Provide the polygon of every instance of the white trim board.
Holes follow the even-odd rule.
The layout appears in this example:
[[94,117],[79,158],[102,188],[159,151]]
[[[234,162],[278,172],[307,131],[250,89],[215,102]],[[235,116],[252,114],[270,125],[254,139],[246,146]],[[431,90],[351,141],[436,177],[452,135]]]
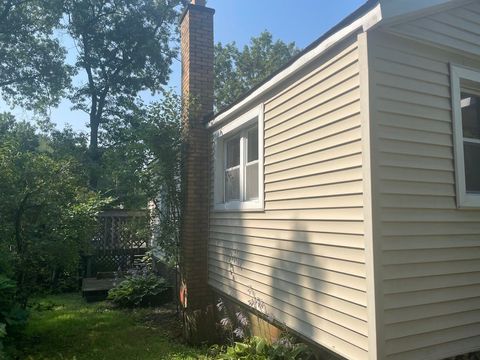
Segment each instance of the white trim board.
[[376,173],[375,155],[374,151],[375,137],[372,133],[375,129],[376,124],[371,122],[374,104],[370,103],[375,99],[372,94],[376,89],[373,85],[373,75],[370,69],[370,58],[367,32],[358,36],[360,75],[360,106],[362,138],[362,163],[364,228],[367,293],[367,300],[369,355],[369,359],[384,359],[384,341],[382,329],[382,315],[379,310],[382,299],[382,281],[378,261],[381,254],[381,242],[376,239],[378,228],[378,201],[374,202],[376,198],[375,188],[378,180],[374,177]]
[[451,80],[451,92],[453,123],[454,156],[457,205],[460,208],[480,208],[480,194],[468,193],[466,187],[464,144],[465,139],[463,134],[461,102],[461,79],[466,80],[473,81],[480,84],[480,69],[473,69],[460,65],[450,64]]
[[[264,189],[264,106],[265,105],[261,104],[234,120],[228,123],[213,133],[214,151],[213,161],[214,165],[213,169],[214,175],[213,181],[214,201],[214,211],[264,211],[264,200],[265,198]],[[256,123],[258,128],[258,199],[250,201],[237,201],[225,202],[224,197],[224,173],[218,169],[223,169],[224,165],[224,143],[227,138],[251,126]],[[245,153],[244,149],[241,149],[241,154]],[[244,177],[241,171],[241,179]]]

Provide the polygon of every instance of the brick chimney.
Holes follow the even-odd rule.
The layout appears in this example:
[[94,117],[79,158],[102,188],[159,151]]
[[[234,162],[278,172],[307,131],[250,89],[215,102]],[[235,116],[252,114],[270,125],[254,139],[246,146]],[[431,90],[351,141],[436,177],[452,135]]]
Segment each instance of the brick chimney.
[[180,254],[181,282],[180,299],[184,310],[185,336],[190,343],[199,343],[212,341],[215,333],[212,295],[209,289],[207,261],[209,199],[209,157],[210,153],[209,134],[205,125],[205,118],[213,112],[213,85],[214,78],[213,69],[214,53],[213,22],[214,10],[206,7],[206,0],[192,0],[185,10],[181,19],[182,90],[183,108],[184,154],[183,158],[184,202],[183,222],[181,227]]

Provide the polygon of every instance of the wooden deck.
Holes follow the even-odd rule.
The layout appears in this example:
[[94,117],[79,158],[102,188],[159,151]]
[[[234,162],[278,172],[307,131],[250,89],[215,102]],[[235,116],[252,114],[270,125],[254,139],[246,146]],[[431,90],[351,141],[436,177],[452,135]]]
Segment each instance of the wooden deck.
[[99,301],[106,299],[109,290],[113,288],[119,281],[119,279],[109,278],[98,279],[96,278],[84,278],[82,281],[82,295],[88,302]]

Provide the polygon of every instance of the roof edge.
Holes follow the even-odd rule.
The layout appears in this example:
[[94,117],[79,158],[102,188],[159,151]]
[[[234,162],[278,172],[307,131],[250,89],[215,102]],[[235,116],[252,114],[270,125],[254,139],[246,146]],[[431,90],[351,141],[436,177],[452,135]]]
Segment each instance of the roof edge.
[[367,2],[332,28],[325,33],[286,64],[258,85],[250,90],[236,101],[213,116],[208,123],[207,127],[212,127],[224,122],[231,115],[249,104],[269,90],[278,83],[291,76],[299,70],[316,59],[339,42],[345,39],[360,28],[365,31],[379,23],[382,19],[382,13],[380,4],[378,0],[368,0]]

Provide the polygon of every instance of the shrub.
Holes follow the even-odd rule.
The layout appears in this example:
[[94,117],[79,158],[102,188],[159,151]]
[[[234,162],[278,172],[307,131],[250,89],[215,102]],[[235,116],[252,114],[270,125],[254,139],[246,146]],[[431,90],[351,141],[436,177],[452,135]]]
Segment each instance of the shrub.
[[266,340],[259,337],[252,337],[242,342],[237,342],[232,345],[233,346],[223,347],[217,345],[210,348],[207,356],[202,359],[209,360],[215,359],[220,360],[238,360],[242,359],[255,360],[306,360],[311,358],[312,354],[307,345],[300,343],[292,343],[289,338],[281,338],[279,341],[272,345],[268,344]]
[[6,336],[7,335],[6,330],[6,324],[0,322],[0,360],[2,360],[6,358],[6,354],[4,352],[3,340]]
[[4,344],[7,339],[7,335],[11,336],[17,334],[26,324],[28,316],[28,313],[15,302],[16,286],[15,282],[4,275],[0,274],[0,360],[6,358],[4,351]]
[[[261,360],[265,359],[274,360],[306,360],[311,359],[313,354],[311,350],[307,345],[300,342],[285,328],[280,338],[275,343],[270,344],[264,339],[255,336],[251,337],[250,324],[244,313],[240,310],[236,311],[227,307],[223,300],[219,299],[217,303],[218,314],[222,317],[219,324],[228,346],[215,345],[210,348],[207,356],[200,359],[207,360],[215,359],[228,360]],[[250,288],[249,293],[252,298],[248,303],[251,307],[273,319],[273,317],[268,316],[265,303],[261,299],[256,296],[254,291]]]
[[170,301],[169,296],[171,293],[171,288],[169,287],[164,279],[153,274],[142,274],[140,275],[136,275],[128,276],[114,288],[109,291],[108,298],[110,300],[115,304],[121,307],[132,307],[157,305]]

